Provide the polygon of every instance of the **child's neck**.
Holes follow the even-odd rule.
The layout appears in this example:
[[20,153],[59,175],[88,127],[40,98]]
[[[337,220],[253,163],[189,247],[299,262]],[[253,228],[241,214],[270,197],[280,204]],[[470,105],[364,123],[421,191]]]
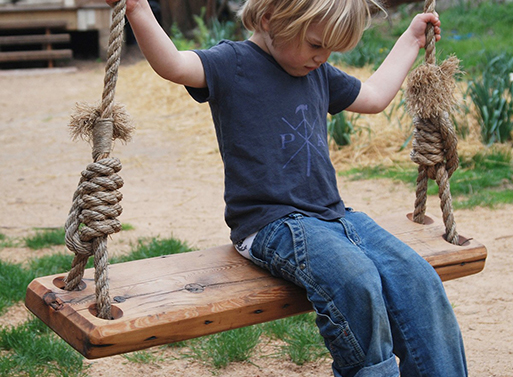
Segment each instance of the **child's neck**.
[[268,47],[268,38],[270,42],[270,38],[262,32],[256,32],[248,39],[262,49],[265,52],[270,55],[270,51]]

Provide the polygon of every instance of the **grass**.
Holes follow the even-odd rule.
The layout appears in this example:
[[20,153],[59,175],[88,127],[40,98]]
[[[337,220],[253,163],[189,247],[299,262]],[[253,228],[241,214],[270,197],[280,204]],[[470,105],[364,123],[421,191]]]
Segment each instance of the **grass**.
[[[442,38],[436,45],[438,60],[445,60],[449,55],[454,54],[461,60],[461,66],[464,71],[472,75],[479,74],[483,69],[489,55],[495,55],[499,53],[513,54],[513,44],[511,44],[511,25],[513,21],[513,2],[486,1],[478,3],[463,0],[449,9],[438,10],[442,24]],[[338,63],[342,62],[348,65],[359,67],[369,65],[375,68],[381,64],[399,36],[406,30],[415,14],[422,11],[423,3],[419,3],[413,7],[409,4],[399,7],[398,11],[399,15],[398,20],[391,14],[385,20],[380,13],[374,20],[372,27],[365,32],[361,41],[355,49],[348,53],[340,54],[334,54],[331,61]],[[419,52],[419,59],[423,59],[424,51]]]
[[85,372],[83,363],[83,359],[79,354],[66,344],[55,336],[47,326],[37,319],[33,319],[19,326],[0,329],[0,348],[3,352],[0,355],[0,376],[28,376],[32,377],[53,376],[71,377],[72,376],[85,376]]
[[4,262],[0,260],[0,315],[4,312],[6,308],[24,299],[27,285],[32,280],[26,270],[22,268],[20,264],[13,264]]
[[162,362],[166,359],[160,354],[151,350],[144,350],[142,351],[138,351],[122,355],[126,360],[132,363],[143,364],[153,364],[158,365],[158,363]]
[[476,4],[470,1],[466,2],[462,1],[459,5],[443,11],[440,16],[445,33],[437,48],[444,54],[454,53],[461,59],[464,70],[472,74],[481,71],[485,62],[484,57],[490,54],[495,55],[499,52],[513,54],[513,46],[510,39],[511,31],[511,26],[513,22],[513,3],[509,2],[487,1]]
[[278,341],[275,346],[276,352],[267,356],[285,358],[299,365],[314,361],[329,355],[315,323],[315,316],[312,312],[302,315],[294,316],[261,324],[228,331],[184,342],[181,347],[186,347],[182,355],[202,362],[216,369],[223,368],[232,362],[251,362],[251,357],[255,354],[257,347],[261,342]]
[[[460,157],[460,167],[452,176],[450,182],[454,208],[472,208],[478,206],[493,208],[505,204],[513,204],[513,160],[511,151],[507,149],[492,148],[478,153],[470,157]],[[393,166],[387,167],[380,165],[361,168],[353,168],[339,174],[354,179],[364,179],[387,178],[415,185],[418,170],[411,164],[407,167],[397,164]],[[438,188],[433,180],[429,182],[428,195],[438,195]]]
[[35,235],[29,236],[24,239],[25,245],[29,248],[33,250],[37,250],[45,248],[56,245],[65,245],[65,232],[64,228],[58,228],[56,229],[43,229],[37,230]]
[[232,362],[237,362],[248,361],[259,342],[262,331],[259,326],[249,326],[195,339],[187,342],[188,350],[183,353],[184,356],[201,362],[215,369],[223,368]]
[[11,238],[2,233],[0,233],[0,249],[10,247],[8,248],[15,247],[17,244],[17,242]]
[[296,364],[301,365],[307,362],[310,362],[329,355],[322,338],[315,323],[315,313],[309,313],[301,315],[286,318],[266,323],[261,325],[265,334],[270,338],[283,341],[280,354],[287,357]]

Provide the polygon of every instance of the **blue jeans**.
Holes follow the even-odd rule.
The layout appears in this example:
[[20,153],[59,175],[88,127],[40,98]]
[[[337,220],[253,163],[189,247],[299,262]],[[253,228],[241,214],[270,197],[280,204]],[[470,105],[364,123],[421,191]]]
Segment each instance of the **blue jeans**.
[[[307,295],[317,314],[317,325],[333,358],[333,372],[336,377],[380,377],[399,376],[399,370],[402,376],[459,377],[467,375],[463,344],[459,327],[439,277],[431,266],[411,248],[380,227],[365,214],[348,210],[345,217],[335,221],[324,221],[298,214],[292,214],[269,224],[259,231],[251,247],[250,254],[255,264],[269,270],[273,275],[290,281],[306,289]],[[400,359],[400,369],[397,364],[394,354]]]

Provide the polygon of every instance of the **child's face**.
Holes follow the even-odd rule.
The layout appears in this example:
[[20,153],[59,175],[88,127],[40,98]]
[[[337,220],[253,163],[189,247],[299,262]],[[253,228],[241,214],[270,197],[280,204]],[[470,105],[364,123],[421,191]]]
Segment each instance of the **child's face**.
[[290,75],[298,77],[305,76],[310,72],[316,69],[322,64],[326,62],[332,51],[322,48],[322,38],[324,27],[324,23],[316,23],[309,26],[306,32],[305,38],[302,42],[298,38],[285,44],[274,46],[269,36],[266,39],[266,45],[268,52],[280,65]]

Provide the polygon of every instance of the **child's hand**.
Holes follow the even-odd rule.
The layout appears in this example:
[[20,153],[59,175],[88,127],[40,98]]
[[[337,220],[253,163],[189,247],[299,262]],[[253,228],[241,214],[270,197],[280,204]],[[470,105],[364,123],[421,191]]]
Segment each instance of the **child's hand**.
[[426,39],[425,34],[427,26],[430,22],[434,27],[435,41],[439,41],[441,38],[441,23],[436,13],[422,13],[415,16],[410,25],[408,30],[417,41],[419,45],[419,48],[424,48],[426,43]]
[[[141,1],[137,0],[127,0],[126,3],[126,13],[130,13],[131,12],[138,6]],[[105,0],[107,4],[111,7],[114,7],[117,2],[119,2],[119,0]]]

